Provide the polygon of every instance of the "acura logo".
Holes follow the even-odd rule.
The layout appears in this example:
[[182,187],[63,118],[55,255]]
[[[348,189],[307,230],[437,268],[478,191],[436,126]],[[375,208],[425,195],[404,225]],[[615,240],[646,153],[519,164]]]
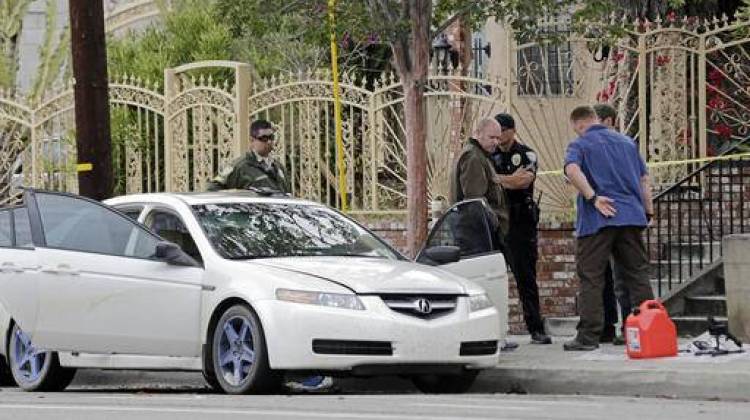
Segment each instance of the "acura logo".
[[414,304],[415,306],[415,310],[420,313],[423,314],[430,314],[432,311],[432,306],[429,300],[425,298],[422,298],[415,300]]

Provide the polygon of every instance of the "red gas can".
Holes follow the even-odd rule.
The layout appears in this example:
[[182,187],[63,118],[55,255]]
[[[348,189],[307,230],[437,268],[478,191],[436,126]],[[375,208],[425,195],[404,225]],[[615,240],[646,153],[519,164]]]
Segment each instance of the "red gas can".
[[658,300],[644,301],[626,320],[626,350],[629,357],[637,359],[676,356],[678,351],[676,329],[665,308]]

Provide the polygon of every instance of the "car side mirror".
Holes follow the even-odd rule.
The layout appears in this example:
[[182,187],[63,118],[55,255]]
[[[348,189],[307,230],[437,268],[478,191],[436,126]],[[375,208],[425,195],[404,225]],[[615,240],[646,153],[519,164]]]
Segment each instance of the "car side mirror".
[[156,259],[166,262],[167,264],[181,266],[197,266],[196,261],[188,255],[176,244],[171,242],[164,241],[157,243],[155,255]]
[[421,254],[418,262],[435,266],[458,262],[461,258],[461,252],[459,247],[453,246],[435,246],[425,249]]

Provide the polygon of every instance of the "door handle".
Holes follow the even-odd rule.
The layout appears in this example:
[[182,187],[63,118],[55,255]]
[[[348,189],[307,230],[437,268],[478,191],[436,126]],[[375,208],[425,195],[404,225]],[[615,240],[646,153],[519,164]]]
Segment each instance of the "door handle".
[[40,271],[51,274],[68,275],[80,275],[80,270],[72,269],[69,265],[65,264],[60,264],[56,267],[45,267]]

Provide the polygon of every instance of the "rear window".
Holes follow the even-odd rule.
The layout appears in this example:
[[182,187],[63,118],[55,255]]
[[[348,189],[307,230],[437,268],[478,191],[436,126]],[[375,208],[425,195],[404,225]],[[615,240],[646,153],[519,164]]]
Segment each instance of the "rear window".
[[13,210],[14,219],[15,241],[15,246],[21,248],[33,248],[30,223],[27,210],[24,206],[23,208],[17,208]]
[[0,210],[0,247],[33,248],[30,224],[26,207],[18,207],[16,208],[8,208]]
[[11,233],[12,231],[11,214],[10,210],[0,210],[0,247],[13,247],[12,235]]

